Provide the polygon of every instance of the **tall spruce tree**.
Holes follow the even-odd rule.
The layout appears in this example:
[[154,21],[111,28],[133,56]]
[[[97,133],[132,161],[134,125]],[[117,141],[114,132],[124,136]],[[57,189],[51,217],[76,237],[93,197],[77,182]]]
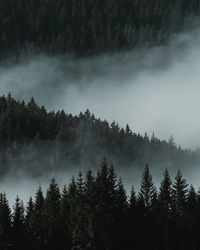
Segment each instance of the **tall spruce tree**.
[[131,213],[134,213],[136,208],[136,203],[137,199],[135,191],[133,186],[132,185],[131,190],[129,201],[129,208]]
[[62,237],[63,241],[62,244],[63,248],[61,249],[71,249],[72,245],[72,237],[71,235],[69,223],[70,223],[70,204],[68,191],[66,185],[65,185],[62,192],[61,197],[60,216],[61,214],[62,225],[63,227],[61,232],[59,233],[63,235]]
[[199,209],[197,195],[197,194],[193,186],[191,184],[189,191],[187,199],[187,217],[186,217],[189,230],[190,237],[191,241],[188,245],[192,250],[196,250],[197,248],[197,240],[199,232],[198,233],[199,225],[199,214],[200,216]]
[[94,229],[95,233],[95,249],[102,249],[106,246],[108,248],[110,248],[112,244],[112,241],[110,236],[112,233],[113,224],[115,216],[114,212],[114,208],[116,203],[115,188],[115,175],[112,168],[109,170],[108,164],[106,159],[103,159],[101,167],[102,168],[98,171],[97,176],[95,182],[95,186],[96,188],[95,193],[97,198],[96,211],[95,225]]
[[93,226],[92,222],[93,222],[89,212],[87,209],[86,205],[85,188],[85,183],[81,172],[79,172],[79,176],[76,183],[77,188],[77,192],[73,202],[72,204],[71,217],[71,221],[73,229],[72,230],[72,250],[80,249],[81,250],[90,250],[94,249],[94,245],[93,238],[94,238],[93,231]]
[[127,248],[128,246],[128,228],[128,222],[127,218],[128,210],[128,204],[126,192],[121,178],[119,178],[119,179],[116,190],[116,207],[114,213],[116,214],[116,218],[115,216],[113,226],[112,245],[112,249],[119,249]]
[[150,208],[151,204],[152,204],[152,200],[156,191],[154,184],[152,180],[152,177],[149,170],[148,164],[146,164],[145,170],[144,170],[141,182],[141,188],[139,194],[139,195],[143,197],[144,203],[146,207],[146,208]]
[[172,205],[172,183],[168,170],[166,169],[164,173],[164,177],[162,181],[161,182],[158,199],[159,203],[159,209],[157,217],[158,227],[159,232],[160,230],[160,235],[159,239],[160,244],[163,248],[164,249],[168,250],[170,241],[169,237],[170,220]]
[[24,211],[24,207],[23,203],[19,198],[17,195],[13,209],[14,210],[13,215],[12,234],[12,249],[25,249],[26,245],[26,237],[25,233],[26,231],[25,224]]
[[184,237],[185,237],[187,233],[185,229],[186,229],[186,218],[185,220],[186,212],[186,205],[188,190],[188,184],[187,184],[185,179],[184,179],[180,170],[178,170],[178,172],[175,178],[175,180],[173,184],[173,205],[174,215],[174,219],[176,223],[176,228],[178,236],[180,242],[179,245],[175,246],[177,247],[177,249],[183,250],[184,248]]
[[32,213],[32,227],[34,240],[33,244],[36,250],[44,249],[45,245],[45,229],[44,231],[45,226],[44,209],[44,198],[43,193],[41,187],[39,187],[35,195],[34,208],[33,212]]
[[27,204],[26,208],[25,223],[27,238],[27,248],[30,249],[35,249],[35,244],[33,244],[34,240],[35,240],[34,238],[34,234],[33,219],[34,207],[34,203],[32,198],[31,196]]
[[187,198],[188,190],[188,184],[187,184],[185,179],[184,179],[180,170],[178,170],[178,172],[175,178],[175,180],[173,186],[173,200],[177,214],[178,213],[181,217],[184,213],[184,211]]
[[44,211],[45,223],[46,243],[46,248],[49,249],[55,250],[61,247],[60,245],[61,241],[60,236],[61,238],[60,231],[62,228],[62,223],[60,213],[61,197],[58,185],[55,180],[54,178],[53,178],[47,190],[46,197],[44,203]]
[[9,207],[7,198],[5,193],[1,193],[0,196],[0,249],[5,250],[10,249],[11,245],[11,212]]

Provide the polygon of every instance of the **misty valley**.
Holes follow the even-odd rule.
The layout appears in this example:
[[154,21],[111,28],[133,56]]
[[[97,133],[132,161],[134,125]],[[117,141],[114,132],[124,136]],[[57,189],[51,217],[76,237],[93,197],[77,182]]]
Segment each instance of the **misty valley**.
[[67,170],[76,169],[89,170],[87,169],[97,170],[100,161],[105,157],[112,162],[117,169],[143,169],[146,163],[150,165],[152,169],[158,170],[167,168],[174,173],[179,168],[186,172],[196,166],[200,165],[200,155],[198,150],[183,149],[175,144],[173,136],[167,141],[156,138],[153,133],[150,138],[146,133],[143,137],[140,133],[134,133],[127,124],[125,128],[121,127],[115,122],[110,123],[105,120],[98,119],[88,110],[75,116],[68,114],[63,110],[57,112],[51,111],[47,112],[44,106],[38,106],[32,98],[26,105],[24,101],[16,101],[10,93],[6,96],[0,96],[0,162],[1,166],[0,171],[0,178],[2,179],[10,175],[17,175],[16,176],[23,174],[35,178],[42,175],[48,175],[58,172],[67,172]]
[[[200,218],[200,193],[195,191],[194,186],[189,187],[182,175],[181,170],[188,173],[200,164],[200,155],[198,150],[184,149],[175,145],[173,137],[167,141],[156,138],[153,134],[150,138],[147,134],[143,136],[138,133],[134,133],[127,124],[125,128],[121,127],[115,122],[110,123],[105,120],[98,119],[88,110],[78,115],[67,114],[64,110],[47,112],[44,106],[38,106],[33,97],[29,102],[17,101],[9,94],[0,98],[0,182],[7,181],[12,183],[11,178],[17,179],[12,185],[17,185],[24,179],[31,180],[36,184],[39,177],[45,180],[60,173],[61,175],[79,173],[77,177],[73,177],[65,183],[64,188],[57,184],[56,179],[52,179],[45,195],[41,187],[35,192],[31,191],[34,196],[23,202],[19,197],[23,195],[23,188],[13,203],[13,209],[10,205],[5,191],[0,194],[0,249],[88,249],[111,249],[115,250],[128,249],[132,246],[136,249],[189,249],[192,241],[193,250],[200,246],[199,236],[200,232],[199,224]],[[117,176],[118,171],[126,176],[130,169],[134,170],[130,178],[132,187],[130,192],[122,178]],[[151,169],[157,172],[157,177],[162,182],[159,186],[154,184],[150,171],[149,164]],[[139,170],[143,171],[140,186],[135,180],[139,176],[135,174]],[[175,175],[174,181],[171,180],[168,170]],[[164,176],[158,176],[160,172],[164,172]],[[111,164],[105,159],[112,159]]]
[[200,0],[12,0],[0,0],[0,250],[200,250],[200,111],[199,107],[200,93]]

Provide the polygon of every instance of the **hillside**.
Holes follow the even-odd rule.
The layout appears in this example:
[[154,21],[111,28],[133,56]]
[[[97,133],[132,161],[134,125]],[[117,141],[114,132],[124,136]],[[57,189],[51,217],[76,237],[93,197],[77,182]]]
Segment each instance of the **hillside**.
[[131,49],[137,47],[153,45],[159,44],[168,39],[170,34],[181,31],[184,26],[185,20],[191,17],[195,17],[199,15],[200,5],[198,0],[193,0],[189,1],[183,0],[172,1],[148,0],[144,0],[140,1],[136,0],[65,0],[20,0],[16,1],[10,0],[0,0],[0,52],[19,52],[26,48],[31,49],[39,49],[55,53],[66,53],[74,55],[81,55],[96,54],[104,52],[110,52]]
[[35,102],[33,98],[26,105],[24,101],[16,101],[10,94],[6,97],[4,96],[0,97],[0,163],[1,177],[10,171],[16,172],[22,170],[26,173],[37,176],[42,173],[54,171],[61,169],[69,169],[79,167],[95,169],[101,159],[105,157],[109,159],[117,168],[121,167],[122,169],[143,167],[146,163],[150,164],[152,168],[166,168],[173,169],[189,167],[200,164],[199,154],[190,150],[184,150],[176,146],[172,137],[168,142],[160,140],[153,135],[150,139],[147,134],[143,136],[139,134],[132,132],[128,125],[124,128],[120,128],[116,122],[109,124],[107,121],[98,119],[92,114],[88,110],[84,113],[74,116],[63,111],[53,112],[55,111],[47,112],[44,107],[39,107]]

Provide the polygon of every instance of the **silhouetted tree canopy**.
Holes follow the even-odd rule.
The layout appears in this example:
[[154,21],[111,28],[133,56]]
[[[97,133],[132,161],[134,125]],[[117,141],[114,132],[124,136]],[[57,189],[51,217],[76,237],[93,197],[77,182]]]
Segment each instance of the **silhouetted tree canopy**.
[[114,167],[109,165],[105,159],[104,159],[97,173],[93,174],[91,170],[84,175],[80,172],[77,178],[72,178],[68,186],[65,185],[62,193],[54,178],[51,182],[45,196],[40,187],[36,193],[34,199],[30,198],[25,209],[22,202],[17,196],[13,210],[10,209],[6,198],[6,194],[0,193],[0,249],[12,249],[16,250],[20,249],[25,250],[30,249],[45,250],[49,249],[58,250],[71,250],[76,249],[87,250],[106,250],[108,249],[113,250],[130,249],[130,247],[137,250],[172,250],[176,249],[185,250],[191,249],[198,250],[200,245],[200,229],[199,225],[200,221],[200,204],[199,193],[196,192],[192,185],[188,192],[186,181],[179,170],[172,184],[168,170],[165,170],[163,179],[159,189],[154,187],[152,177],[148,165],[145,169],[141,181],[141,186],[140,191],[136,194],[133,187],[129,196],[123,185],[123,180],[117,177]]
[[52,52],[61,53],[66,53],[74,55],[80,55],[95,54],[108,51],[108,52],[137,47],[159,44],[167,39],[170,33],[180,31],[183,27],[185,19],[190,17],[199,15],[199,0],[193,0],[189,1],[183,0],[174,1],[146,0],[140,1],[134,0],[56,0],[0,0],[0,52],[9,51],[20,52],[23,48],[36,49],[40,49]]
[[[155,168],[167,168],[170,170],[178,166],[182,168],[188,169],[200,163],[199,153],[195,151],[181,149],[173,143],[160,140],[153,135],[150,140],[146,133],[145,136],[132,132],[128,124],[125,130],[113,121],[110,125],[106,120],[98,119],[88,111],[75,115],[68,114],[63,111],[54,112],[54,111],[47,112],[45,108],[37,105],[33,98],[26,105],[24,101],[17,101],[10,95],[0,97],[0,177],[2,177],[12,169],[16,174],[18,170],[23,170],[24,173],[32,175],[36,177],[41,174],[81,166],[88,168],[94,169],[102,158],[106,157],[113,162],[116,168],[121,167],[125,169],[143,167],[147,162]],[[144,187],[142,191],[145,196],[145,181],[149,181],[150,186],[150,177],[147,176],[147,180],[144,179]],[[144,198],[146,204],[148,198]],[[114,180],[114,172],[112,177]]]

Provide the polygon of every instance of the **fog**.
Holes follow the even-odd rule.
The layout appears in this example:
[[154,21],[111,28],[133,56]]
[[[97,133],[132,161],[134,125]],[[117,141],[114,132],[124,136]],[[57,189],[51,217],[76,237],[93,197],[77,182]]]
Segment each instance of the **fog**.
[[78,175],[79,169],[77,168],[72,171],[68,171],[63,174],[64,173],[59,172],[48,174],[45,176],[38,177],[37,179],[31,178],[26,176],[22,173],[20,173],[9,175],[0,182],[0,193],[5,192],[11,206],[13,205],[17,196],[19,196],[19,198],[23,200],[23,201],[25,205],[28,201],[30,197],[35,197],[35,194],[39,187],[39,185],[42,189],[44,195],[46,195],[47,188],[48,188],[52,178],[55,178],[57,183],[59,184],[60,191],[62,191],[65,184],[66,185],[68,186],[71,180],[72,176],[78,177]]
[[168,139],[172,133],[177,143],[187,147],[195,147],[199,146],[200,133],[200,112],[199,108],[200,86],[199,82],[200,68],[200,30],[197,29],[192,32],[185,33],[171,39],[170,43],[165,46],[148,50],[144,50],[120,53],[115,55],[94,57],[89,59],[81,59],[77,60],[66,56],[60,57],[52,57],[42,54],[25,56],[19,63],[0,68],[0,94],[6,94],[10,91],[16,98],[28,100],[33,96],[39,104],[43,105],[49,109],[63,109],[68,113],[78,114],[81,111],[85,111],[87,108],[97,116],[110,121],[114,120],[123,126],[128,122],[134,131],[143,133],[146,131],[151,135],[154,130],[157,137]]
[[[146,133],[150,135],[154,132],[156,136],[162,139],[168,139],[172,134],[179,145],[194,148],[199,147],[200,137],[200,111],[199,107],[200,93],[200,28],[176,36],[172,36],[167,45],[147,50],[143,49],[102,56],[80,59],[67,56],[52,56],[41,53],[35,54],[27,53],[17,62],[7,59],[5,64],[1,62],[0,71],[0,95],[7,95],[10,91],[15,98],[27,101],[33,96],[38,104],[43,105],[49,110],[56,110],[63,109],[68,113],[77,114],[88,109],[97,116],[112,122],[114,120],[118,122],[120,126],[124,126],[128,123],[134,132]],[[9,193],[12,199],[21,188],[28,191],[24,193],[24,197],[28,197],[31,192],[40,184],[46,188],[50,178],[43,180],[38,180],[36,184],[28,181],[17,185],[17,189],[13,190],[11,183],[15,183],[16,178],[7,180],[0,184],[0,188]],[[125,173],[120,173],[124,178],[128,188],[132,185],[132,179],[138,184],[142,173],[134,173],[130,169],[129,179]],[[197,175],[193,172],[189,176],[189,181],[193,180],[198,185]],[[58,177],[58,181],[61,185],[64,181]],[[66,178],[71,177],[72,173],[67,173]],[[160,181],[156,179],[156,184]]]
[[[64,184],[68,186],[71,181],[73,175],[77,180],[80,168],[75,168],[74,170],[62,172],[55,172],[49,175],[43,176],[36,179],[28,177],[23,175],[23,173],[17,175],[9,175],[0,182],[0,192],[5,192],[10,204],[11,209],[13,205],[17,196],[22,199],[25,205],[26,205],[30,197],[35,197],[35,194],[39,187],[41,187],[44,195],[46,195],[46,192],[52,178],[55,178],[58,184],[61,192],[63,190]],[[137,194],[140,190],[140,186],[143,169],[138,168],[136,169],[131,169],[124,171],[123,169],[116,171],[117,175],[117,181],[121,176],[125,187],[128,197],[130,194],[131,189],[133,186]],[[190,173],[189,170],[186,175],[183,170],[183,177],[186,178],[188,186],[192,183],[196,190],[200,189],[199,174],[199,167]],[[151,167],[150,170],[153,177],[153,181],[158,190],[160,186],[161,179],[163,179],[163,169],[152,171]],[[177,171],[175,169],[174,173],[170,172],[171,178],[173,182]],[[86,171],[82,171],[85,177]]]

